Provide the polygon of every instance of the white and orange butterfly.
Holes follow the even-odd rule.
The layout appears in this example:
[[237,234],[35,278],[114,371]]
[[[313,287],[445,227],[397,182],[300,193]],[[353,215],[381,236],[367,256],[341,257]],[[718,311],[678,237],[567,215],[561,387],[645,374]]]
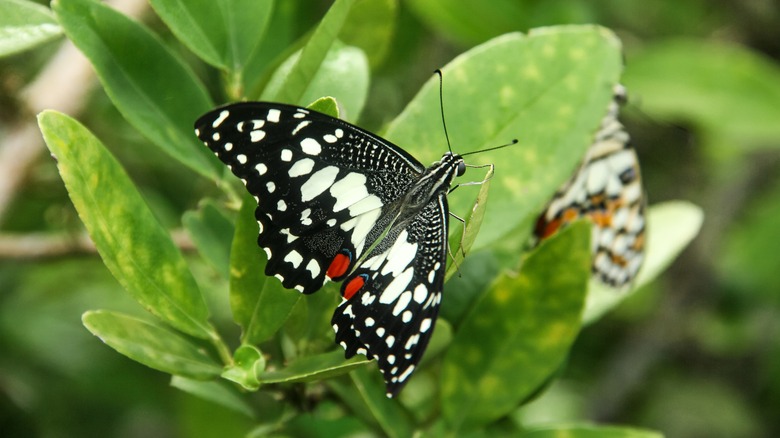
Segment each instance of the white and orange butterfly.
[[610,286],[621,289],[631,284],[640,268],[644,258],[645,240],[645,201],[637,155],[630,143],[629,135],[617,118],[620,106],[626,101],[626,89],[621,85],[616,85],[614,92],[614,97],[596,135],[581,164],[573,175],[554,195],[537,220],[534,235],[537,242],[548,238],[570,223],[581,218],[587,218],[593,223],[591,243],[592,249],[592,271],[594,276]]

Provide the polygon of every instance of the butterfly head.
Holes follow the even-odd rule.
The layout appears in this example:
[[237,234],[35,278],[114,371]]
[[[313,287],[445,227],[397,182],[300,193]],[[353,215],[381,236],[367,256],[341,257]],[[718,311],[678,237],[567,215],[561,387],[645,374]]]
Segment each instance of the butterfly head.
[[447,151],[438,162],[433,164],[438,164],[447,167],[451,167],[455,169],[455,176],[458,177],[462,176],[465,172],[467,166],[466,165],[461,155],[455,154],[449,151]]

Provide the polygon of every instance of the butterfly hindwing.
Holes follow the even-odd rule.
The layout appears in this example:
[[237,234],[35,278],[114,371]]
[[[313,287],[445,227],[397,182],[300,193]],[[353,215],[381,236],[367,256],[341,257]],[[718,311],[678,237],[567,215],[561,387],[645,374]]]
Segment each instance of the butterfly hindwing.
[[268,254],[267,274],[279,277],[285,287],[311,293],[319,289],[327,279],[341,279],[352,269],[364,250],[381,234],[385,208],[406,192],[425,167],[404,151],[376,136],[341,120],[299,107],[266,102],[245,102],[218,108],[201,117],[196,123],[196,130],[199,137],[243,182],[257,201],[256,218],[260,227],[258,243]]
[[622,86],[617,86],[615,97],[581,165],[572,177],[556,193],[537,220],[535,238],[542,240],[554,234],[562,227],[584,216],[593,223],[591,243],[592,249],[592,270],[595,276],[605,283],[620,288],[628,285],[632,282],[641,266],[644,257],[645,231],[645,204],[637,155],[630,143],[629,135],[617,118],[620,102],[625,99],[625,91]]
[[344,282],[342,289],[344,299],[334,313],[332,320],[337,342],[345,348],[347,358],[359,353],[376,359],[385,379],[389,396],[395,395],[403,386],[416,367],[431,337],[438,312],[446,265],[447,219],[446,195],[442,194],[427,204],[417,216],[393,227],[382,244],[378,245]]

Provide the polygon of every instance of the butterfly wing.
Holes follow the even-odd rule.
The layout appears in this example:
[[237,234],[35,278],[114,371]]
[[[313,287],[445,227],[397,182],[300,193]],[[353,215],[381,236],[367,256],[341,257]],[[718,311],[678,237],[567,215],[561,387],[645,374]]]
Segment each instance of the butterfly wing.
[[242,181],[257,201],[256,218],[260,228],[258,243],[269,256],[265,272],[280,279],[285,287],[311,293],[319,289],[328,279],[340,280],[348,274],[362,254],[382,234],[390,219],[384,213],[387,207],[402,195],[424,169],[420,163],[403,150],[376,136],[344,121],[307,109],[278,103],[243,102],[216,109],[202,116],[195,124],[196,134]]
[[345,298],[334,313],[332,320],[337,342],[344,347],[347,359],[358,353],[376,359],[383,374],[389,397],[397,394],[408,380],[421,358],[431,337],[438,312],[445,272],[448,223],[448,211],[446,195],[442,193],[427,204],[416,216],[393,227],[386,237],[370,252],[368,256],[342,284],[342,294]]
[[617,118],[620,101],[625,99],[625,90],[620,86],[616,90],[616,95],[585,158],[575,174],[559,189],[538,218],[534,234],[538,241],[550,237],[563,227],[584,216],[593,222],[592,243],[592,270],[595,276],[605,283],[620,288],[630,284],[636,276],[644,258],[645,230],[645,201],[642,188],[638,160],[635,150],[631,147],[628,134]]

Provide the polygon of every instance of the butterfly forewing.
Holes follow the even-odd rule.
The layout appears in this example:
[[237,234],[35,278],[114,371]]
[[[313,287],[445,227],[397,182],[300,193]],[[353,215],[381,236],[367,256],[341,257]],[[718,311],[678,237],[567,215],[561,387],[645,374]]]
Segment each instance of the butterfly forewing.
[[535,237],[540,240],[550,237],[562,227],[582,217],[588,218],[594,225],[591,239],[592,251],[592,270],[595,276],[605,283],[620,288],[629,285],[635,277],[644,259],[645,204],[636,152],[630,144],[628,134],[617,118],[620,102],[625,99],[625,91],[621,85],[615,89],[615,97],[581,165],[572,177],[556,193],[537,220]]
[[360,256],[381,233],[383,209],[404,194],[425,167],[405,152],[382,139],[345,122],[310,110],[276,103],[248,102],[231,105],[209,112],[196,122],[196,134],[243,182],[257,201],[256,218],[260,227],[258,242],[268,255],[266,274],[278,277],[285,287],[311,293],[319,289],[327,279],[341,279],[348,273]]

